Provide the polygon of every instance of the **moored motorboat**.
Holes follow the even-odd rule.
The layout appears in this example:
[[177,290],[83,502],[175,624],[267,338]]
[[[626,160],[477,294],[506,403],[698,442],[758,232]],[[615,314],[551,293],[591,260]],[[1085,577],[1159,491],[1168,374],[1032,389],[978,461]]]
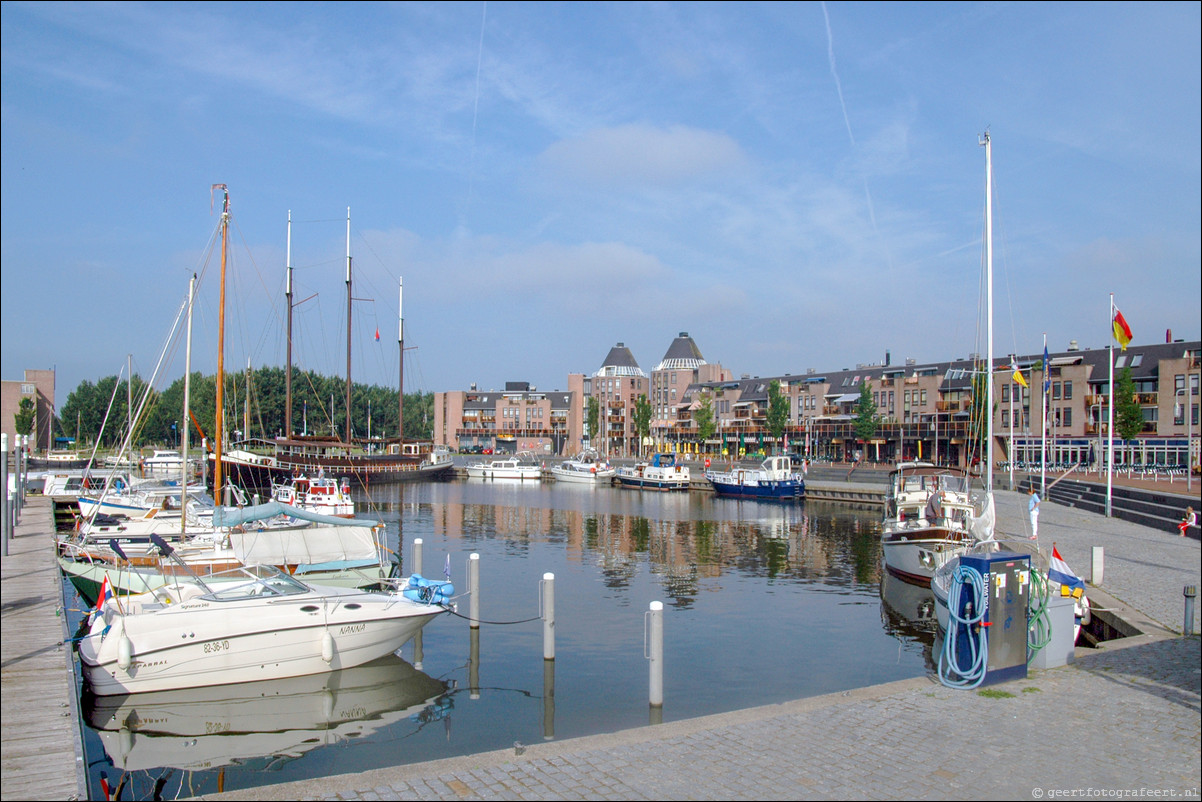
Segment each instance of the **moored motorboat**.
[[930,463],[900,463],[890,475],[881,538],[885,567],[891,574],[910,582],[928,587],[936,570],[953,557],[992,537],[994,516],[992,493],[971,487],[971,474],[961,469],[937,467]]
[[325,515],[348,517],[354,516],[354,502],[350,494],[349,480],[344,478],[341,482],[321,475],[315,477],[299,476],[280,484],[273,485],[272,497],[281,503]]
[[668,452],[655,453],[650,461],[640,462],[632,466],[623,466],[616,471],[615,480],[622,487],[666,491],[689,489],[691,480],[690,468],[680,463],[676,454]]
[[98,696],[158,691],[296,677],[358,666],[397,651],[431,620],[446,611],[454,588],[445,583],[427,604],[400,592],[374,592],[307,584],[270,566],[250,565],[190,583],[165,584],[147,593],[106,599],[79,645],[79,654],[90,689]]
[[475,463],[466,467],[468,478],[539,481],[542,477],[542,469],[539,464],[517,459],[513,457],[495,459],[485,462]]
[[587,451],[551,467],[550,472],[553,478],[557,481],[595,485],[604,485],[611,484],[617,470],[611,464],[604,460],[594,451]]
[[802,475],[793,471],[790,458],[786,455],[769,456],[756,468],[735,467],[728,471],[707,471],[705,475],[718,495],[773,500],[799,500],[804,498],[805,482]]

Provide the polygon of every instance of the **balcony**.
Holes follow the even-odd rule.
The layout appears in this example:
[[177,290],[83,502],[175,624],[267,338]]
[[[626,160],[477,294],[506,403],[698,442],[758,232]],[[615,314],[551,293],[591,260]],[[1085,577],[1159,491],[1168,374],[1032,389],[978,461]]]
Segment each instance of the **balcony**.
[[1159,393],[1138,393],[1136,397],[1138,402],[1141,406],[1150,405],[1157,405]]

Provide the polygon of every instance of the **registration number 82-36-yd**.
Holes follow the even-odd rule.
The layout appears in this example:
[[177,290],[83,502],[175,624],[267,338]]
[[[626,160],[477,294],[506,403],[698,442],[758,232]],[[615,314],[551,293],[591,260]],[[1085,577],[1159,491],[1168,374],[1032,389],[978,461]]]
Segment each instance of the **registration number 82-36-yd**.
[[220,641],[216,641],[206,642],[203,647],[205,653],[216,653],[230,650],[230,641],[226,640],[222,640]]

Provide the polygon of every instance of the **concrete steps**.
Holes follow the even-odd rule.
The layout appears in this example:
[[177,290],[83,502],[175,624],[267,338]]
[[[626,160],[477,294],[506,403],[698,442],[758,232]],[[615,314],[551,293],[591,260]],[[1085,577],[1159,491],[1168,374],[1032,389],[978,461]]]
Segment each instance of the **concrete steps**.
[[[1177,535],[1177,525],[1184,516],[1187,506],[1193,506],[1197,511],[1201,505],[1198,499],[1189,496],[1150,491],[1120,486],[1111,486],[1111,516],[1117,518]],[[1043,500],[1104,515],[1106,510],[1106,489],[1105,484],[1068,479],[1063,479],[1051,487]],[[1024,492],[1039,485],[1039,477],[1029,476],[1020,482],[1019,487]],[[1196,528],[1187,535],[1197,540],[1200,534]]]

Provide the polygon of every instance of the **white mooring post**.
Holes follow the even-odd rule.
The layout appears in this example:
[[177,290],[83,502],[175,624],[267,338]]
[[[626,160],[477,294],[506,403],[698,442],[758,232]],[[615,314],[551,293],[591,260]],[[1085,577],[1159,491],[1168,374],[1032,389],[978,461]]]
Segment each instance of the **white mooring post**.
[[423,538],[415,538],[413,541],[413,565],[409,573],[422,575],[423,553]]
[[8,489],[8,433],[0,433],[0,495],[0,535],[0,540],[3,544],[3,556],[8,556],[9,552],[10,539],[12,534],[11,527],[10,500]]
[[1091,584],[1099,588],[1103,584],[1104,566],[1104,548],[1101,546],[1092,546],[1092,552],[1091,575]]
[[470,553],[469,558],[469,590],[470,594],[469,615],[470,628],[478,631],[480,624],[479,565],[479,553]]
[[649,684],[650,688],[649,701],[652,708],[662,707],[663,703],[663,603],[658,601],[652,601],[647,614],[647,630],[648,650],[647,655],[650,668]]
[[543,573],[541,584],[542,617],[543,623],[543,654],[544,660],[555,660],[555,645],[554,580],[554,573]]

